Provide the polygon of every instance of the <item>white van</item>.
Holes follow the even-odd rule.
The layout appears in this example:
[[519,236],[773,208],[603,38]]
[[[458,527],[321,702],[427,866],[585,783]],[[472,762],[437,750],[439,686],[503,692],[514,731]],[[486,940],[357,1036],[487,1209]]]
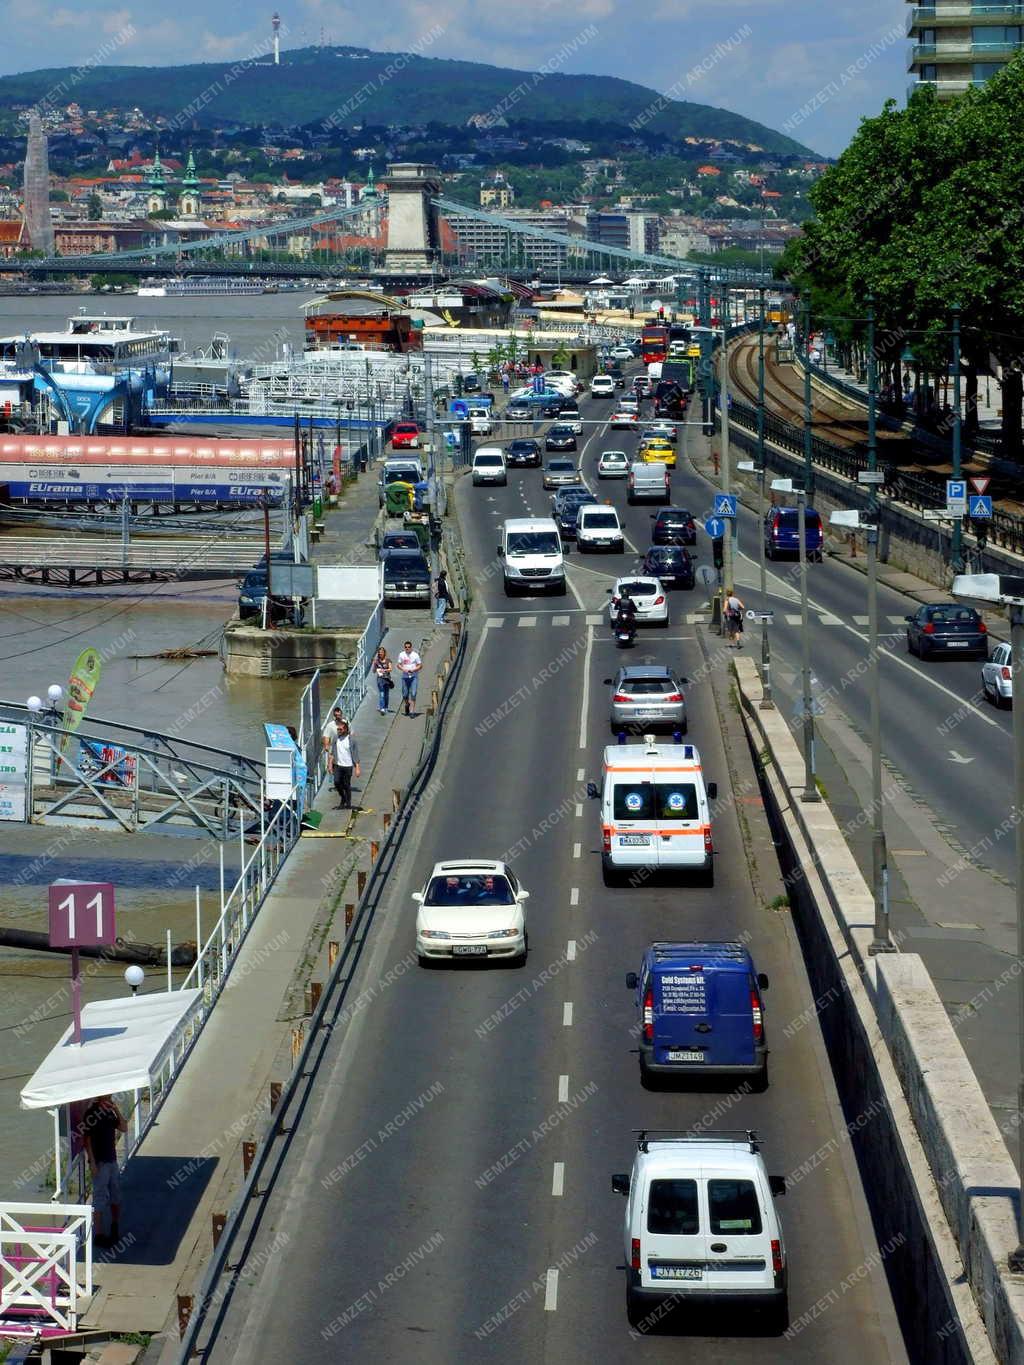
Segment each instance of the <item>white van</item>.
[[623,529],[616,508],[608,503],[586,504],[579,510],[576,523],[576,536],[578,549],[583,553],[593,550],[623,551],[625,546]]
[[550,591],[560,596],[566,593],[565,569],[560,535],[554,521],[549,518],[519,518],[506,520],[503,525],[497,554],[502,563],[505,593],[509,598],[521,592]]
[[770,1313],[774,1331],[784,1331],[788,1319],[786,1250],[774,1197],[785,1192],[785,1178],[767,1174],[755,1133],[718,1135],[710,1132],[654,1138],[641,1131],[631,1173],[612,1175],[612,1190],[627,1197],[624,1234],[627,1314],[632,1326],[639,1326],[668,1300],[681,1304],[734,1305]]
[[594,375],[590,382],[590,392],[592,397],[614,398],[615,394],[614,380],[610,375],[604,374]]
[[669,503],[671,495],[670,472],[665,461],[644,462],[635,460],[629,467],[627,477],[627,503],[632,504],[644,500]]
[[703,875],[706,885],[713,885],[714,873],[712,832],[709,802],[717,797],[717,783],[705,785],[699,752],[692,744],[656,742],[653,735],[645,735],[639,744],[606,745],[603,760],[603,778],[600,794],[595,783],[588,784],[588,794],[601,799],[602,863],[605,885],[616,885],[627,873],[641,869],[691,870]]
[[507,485],[507,471],[504,453],[500,446],[481,446],[474,453],[471,469],[472,473],[472,481],[473,485],[490,484]]

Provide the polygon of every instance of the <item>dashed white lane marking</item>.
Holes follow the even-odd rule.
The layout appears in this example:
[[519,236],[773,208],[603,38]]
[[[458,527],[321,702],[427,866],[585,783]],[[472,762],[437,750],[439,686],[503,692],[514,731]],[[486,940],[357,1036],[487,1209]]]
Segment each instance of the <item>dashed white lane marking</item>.
[[841,620],[839,617],[832,615],[823,615],[819,617],[819,624],[825,626],[832,626],[842,624]]
[[580,767],[577,771],[577,782],[581,782],[585,780],[585,769]]
[[573,858],[580,858],[581,856],[582,848],[581,843],[577,842],[573,844]]
[[575,940],[569,940],[567,944],[567,952],[566,957],[569,962],[575,961],[577,946]]
[[505,625],[505,617],[488,617],[485,622],[485,628],[499,628]]
[[558,1103],[564,1103],[568,1101],[569,1095],[569,1077],[567,1074],[559,1075],[558,1090]]
[[604,620],[604,615],[597,613],[599,614],[587,614],[586,619],[586,625],[598,625],[602,624]]
[[575,906],[579,904],[579,887],[572,887],[570,893],[570,905]]
[[571,1026],[573,1022],[573,1002],[565,1002],[563,1006],[563,1026]]
[[556,627],[561,626],[568,626],[570,623],[570,615],[556,615],[551,618],[551,624]]
[[557,1268],[551,1268],[547,1270],[544,1306],[545,1311],[557,1311],[558,1280],[559,1272]]
[[855,625],[862,627],[868,626],[870,617],[862,615],[854,615],[851,619]]
[[906,624],[906,615],[888,615],[886,618],[890,624],[901,626]]
[[582,803],[576,803],[575,808],[575,818],[582,818],[583,807]]
[[562,1197],[564,1190],[564,1184],[565,1166],[564,1162],[553,1162],[552,1197]]
[[524,616],[519,618],[517,623],[519,628],[526,628],[535,627],[537,622],[536,616]]

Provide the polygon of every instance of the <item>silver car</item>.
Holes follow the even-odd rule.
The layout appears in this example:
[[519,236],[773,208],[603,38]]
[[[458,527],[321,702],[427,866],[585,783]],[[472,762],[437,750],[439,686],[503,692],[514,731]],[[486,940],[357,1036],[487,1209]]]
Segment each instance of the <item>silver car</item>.
[[685,734],[688,728],[685,697],[683,689],[686,679],[680,679],[666,666],[637,666],[621,667],[614,679],[608,678],[603,681],[612,687],[610,713],[610,726],[613,732],[634,730],[644,732],[662,727]]
[[555,457],[548,460],[543,472],[542,485],[544,489],[551,489],[563,486],[578,485],[582,484],[582,478],[575,460],[571,458]]

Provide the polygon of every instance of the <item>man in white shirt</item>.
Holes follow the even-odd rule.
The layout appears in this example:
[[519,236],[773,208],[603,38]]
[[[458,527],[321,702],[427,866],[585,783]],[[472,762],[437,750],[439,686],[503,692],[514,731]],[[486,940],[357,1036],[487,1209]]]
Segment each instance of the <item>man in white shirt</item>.
[[343,713],[341,707],[337,706],[333,708],[332,719],[324,728],[323,737],[323,749],[328,755],[329,760],[333,750],[334,743],[337,738],[339,726],[343,720]]
[[339,809],[351,809],[351,783],[353,775],[359,777],[361,772],[357,744],[346,721],[342,720],[337,724],[337,733],[332,745],[329,761],[335,788],[339,797]]
[[422,668],[422,658],[414,648],[411,641],[406,641],[397,658],[397,662],[402,681],[402,698],[405,716],[415,716],[415,703],[418,687],[418,675]]

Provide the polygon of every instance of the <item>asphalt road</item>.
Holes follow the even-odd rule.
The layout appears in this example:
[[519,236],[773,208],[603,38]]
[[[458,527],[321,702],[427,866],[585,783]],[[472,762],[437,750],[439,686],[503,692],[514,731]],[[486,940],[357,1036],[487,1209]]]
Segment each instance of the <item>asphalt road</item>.
[[[507,600],[491,565],[501,519],[547,508],[538,471],[512,471],[508,488],[491,492],[460,483],[460,514],[482,605],[473,622],[473,647],[428,803],[415,816],[354,988],[359,1006],[336,1031],[278,1183],[268,1196],[257,1241],[210,1356],[214,1361],[349,1360],[368,1354],[396,1362],[626,1360],[674,1361],[695,1348],[707,1362],[904,1360],[881,1259],[815,1023],[784,1038],[783,1027],[810,1005],[810,991],[790,922],[754,902],[742,847],[736,807],[749,793],[732,792],[712,688],[696,683],[689,691],[691,739],[701,747],[705,772],[721,784],[714,822],[717,863],[714,889],[682,881],[608,890],[601,883],[597,807],[584,796],[608,736],[606,678],[620,659],[604,623],[594,623],[613,573],[633,563],[632,555],[573,562],[568,598]],[[625,1316],[621,1200],[610,1192],[610,1174],[630,1167],[636,1127],[684,1128],[756,1128],[771,1171],[797,1174],[781,1206],[789,1253],[792,1336],[778,1339],[738,1315],[671,1318],[646,1341],[631,1337]],[[747,935],[759,970],[767,972],[771,1083],[765,1094],[644,1092],[631,1046],[632,1000],[623,979],[654,937]],[[415,965],[411,895],[439,857],[507,856],[528,889],[529,962],[525,968],[421,970]],[[704,665],[690,593],[679,593],[669,631],[644,632],[632,657],[670,660],[695,677]],[[629,509],[632,538],[645,530],[647,508]]]

